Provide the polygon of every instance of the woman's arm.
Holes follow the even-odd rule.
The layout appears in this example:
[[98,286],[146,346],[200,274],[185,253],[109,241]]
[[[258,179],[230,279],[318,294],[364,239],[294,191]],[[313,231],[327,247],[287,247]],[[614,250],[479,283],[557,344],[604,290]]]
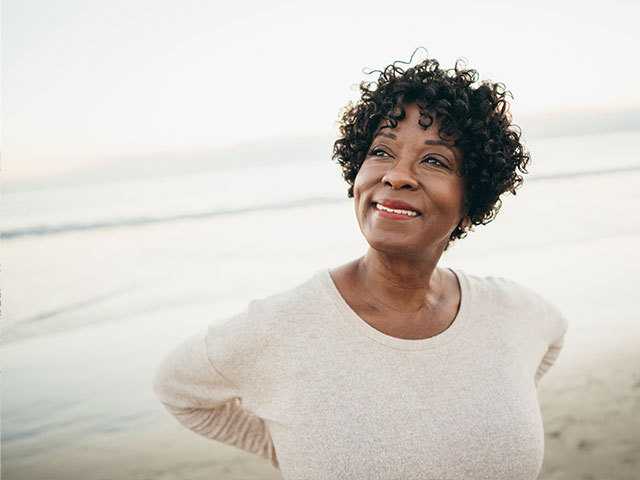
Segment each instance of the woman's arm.
[[553,339],[549,345],[539,365],[535,374],[535,381],[536,387],[540,380],[556,361],[563,347],[568,326],[568,322],[566,318],[555,305],[545,301],[546,319],[546,323],[549,327]]
[[263,419],[243,408],[241,394],[235,385],[220,372],[211,362],[207,352],[207,331],[189,337],[164,358],[156,372],[153,384],[153,390],[166,409],[185,427],[205,437],[231,445],[269,460],[278,469],[278,463],[269,431]]
[[558,357],[563,346],[564,340],[564,335],[549,346],[539,365],[535,375],[535,381],[536,387],[540,380],[555,362]]

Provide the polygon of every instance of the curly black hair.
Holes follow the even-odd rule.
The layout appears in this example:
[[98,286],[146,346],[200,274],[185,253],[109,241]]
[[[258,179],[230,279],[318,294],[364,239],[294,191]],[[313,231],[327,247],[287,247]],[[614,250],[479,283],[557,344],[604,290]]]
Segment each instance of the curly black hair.
[[460,149],[464,157],[459,174],[464,178],[464,211],[471,221],[466,226],[458,225],[451,234],[447,248],[454,239],[464,238],[474,225],[484,225],[493,220],[502,206],[501,195],[508,191],[515,195],[524,178],[517,172],[528,173],[526,168],[531,156],[521,142],[521,129],[512,123],[507,99],[512,96],[503,83],[486,81],[478,82],[479,75],[474,69],[466,69],[462,60],[457,60],[453,69],[441,69],[438,60],[428,58],[406,70],[397,64],[411,65],[413,54],[409,62],[396,61],[382,70],[373,70],[367,74],[379,73],[377,82],[362,81],[359,86],[361,97],[359,101],[350,103],[343,109],[339,123],[340,138],[334,142],[332,158],[341,166],[343,176],[348,185],[348,197],[353,198],[354,181],[370,147],[375,132],[385,119],[392,129],[405,117],[404,105],[416,103],[420,111],[420,125],[426,130],[436,119],[440,126],[440,136]]

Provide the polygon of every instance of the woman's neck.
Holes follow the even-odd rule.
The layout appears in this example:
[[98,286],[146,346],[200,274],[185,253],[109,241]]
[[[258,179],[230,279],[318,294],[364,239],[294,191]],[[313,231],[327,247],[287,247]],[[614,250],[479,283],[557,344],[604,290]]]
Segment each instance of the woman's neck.
[[442,275],[436,265],[441,255],[419,258],[393,255],[370,248],[366,254],[356,261],[355,280],[360,288],[365,291],[370,299],[392,310],[405,313],[416,313],[423,310],[432,311],[442,300],[444,296],[444,285]]

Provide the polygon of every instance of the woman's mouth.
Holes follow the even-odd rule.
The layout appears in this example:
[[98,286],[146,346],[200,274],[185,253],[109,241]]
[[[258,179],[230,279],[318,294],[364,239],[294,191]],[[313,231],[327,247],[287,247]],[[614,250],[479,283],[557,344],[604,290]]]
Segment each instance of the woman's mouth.
[[373,202],[372,205],[375,210],[380,217],[399,220],[411,220],[422,215],[418,212],[410,210],[388,208],[376,202]]

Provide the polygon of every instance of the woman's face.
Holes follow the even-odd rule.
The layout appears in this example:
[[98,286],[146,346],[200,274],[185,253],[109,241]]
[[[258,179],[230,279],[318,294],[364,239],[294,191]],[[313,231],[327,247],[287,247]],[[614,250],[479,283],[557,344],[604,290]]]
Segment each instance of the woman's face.
[[[439,137],[439,125],[436,120],[425,130],[419,125],[420,113],[416,104],[405,105],[406,117],[394,128],[378,129],[354,182],[354,201],[356,214],[361,231],[372,248],[389,253],[424,255],[427,251],[444,250],[451,234],[463,217],[463,178],[457,174],[461,166],[462,156],[460,150]],[[390,213],[379,210],[376,204],[391,204],[392,200],[409,204],[406,208],[415,211],[418,215]]]

